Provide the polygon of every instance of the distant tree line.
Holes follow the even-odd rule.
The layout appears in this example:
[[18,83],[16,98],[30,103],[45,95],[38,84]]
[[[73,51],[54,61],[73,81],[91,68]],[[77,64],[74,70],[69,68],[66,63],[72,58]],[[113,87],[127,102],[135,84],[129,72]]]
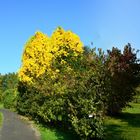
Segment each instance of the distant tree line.
[[16,103],[17,91],[18,81],[18,77],[17,73],[16,73],[12,72],[14,73],[2,74],[4,75],[0,74],[0,102],[3,103],[4,107],[6,108],[13,109],[11,108],[16,108]]

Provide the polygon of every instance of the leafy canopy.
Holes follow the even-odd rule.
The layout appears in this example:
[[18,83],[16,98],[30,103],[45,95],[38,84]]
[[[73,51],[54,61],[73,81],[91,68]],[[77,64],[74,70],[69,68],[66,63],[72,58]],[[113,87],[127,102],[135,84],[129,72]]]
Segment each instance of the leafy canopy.
[[21,81],[28,82],[34,82],[34,78],[35,79],[40,76],[47,72],[48,76],[49,74],[53,77],[52,78],[61,70],[57,69],[54,69],[53,65],[56,60],[59,61],[60,64],[65,65],[69,62],[66,61],[70,59],[68,58],[74,59],[80,55],[83,51],[83,45],[80,39],[77,35],[70,31],[66,31],[60,27],[58,27],[53,33],[51,36],[52,37],[49,37],[41,32],[36,32],[34,36],[30,38],[30,40],[26,43],[24,51],[22,58],[22,64],[21,68],[19,72],[19,77]]

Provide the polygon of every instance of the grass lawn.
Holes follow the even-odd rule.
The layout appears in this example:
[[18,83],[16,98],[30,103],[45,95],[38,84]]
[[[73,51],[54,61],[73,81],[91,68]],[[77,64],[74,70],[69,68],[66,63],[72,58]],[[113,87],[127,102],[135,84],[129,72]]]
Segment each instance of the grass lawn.
[[105,119],[106,133],[106,135],[105,140],[140,140],[140,103],[131,103],[132,107],[133,108],[128,108],[127,106],[127,108],[123,110],[123,113],[116,117],[109,117]]
[[60,130],[52,128],[48,128],[40,127],[39,128],[41,135],[41,140],[78,140],[78,138],[77,138],[72,134],[68,132],[64,132]]

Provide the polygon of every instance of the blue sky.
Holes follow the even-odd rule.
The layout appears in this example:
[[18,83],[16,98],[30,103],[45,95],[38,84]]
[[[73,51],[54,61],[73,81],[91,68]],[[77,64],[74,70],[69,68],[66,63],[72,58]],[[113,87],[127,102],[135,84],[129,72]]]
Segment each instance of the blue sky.
[[20,68],[21,62],[21,57],[24,45],[30,36],[32,36],[35,32],[39,30],[49,35],[54,31],[57,26],[61,26],[67,30],[69,29],[78,34],[85,45],[89,45],[93,41],[93,45],[104,50],[110,49],[113,46],[120,48],[124,48],[122,47],[129,42],[134,48],[139,49],[140,41],[140,0],[0,0],[0,63],[0,73],[16,72]]

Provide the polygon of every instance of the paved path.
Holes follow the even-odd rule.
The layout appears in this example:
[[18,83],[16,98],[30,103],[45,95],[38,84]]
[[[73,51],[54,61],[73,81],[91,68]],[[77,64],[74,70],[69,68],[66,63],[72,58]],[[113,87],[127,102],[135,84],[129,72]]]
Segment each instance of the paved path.
[[31,126],[24,121],[18,118],[20,117],[15,113],[5,109],[1,109],[0,112],[2,112],[4,116],[4,120],[3,125],[0,131],[0,140],[39,140],[39,136],[37,136],[35,132],[31,127]]

